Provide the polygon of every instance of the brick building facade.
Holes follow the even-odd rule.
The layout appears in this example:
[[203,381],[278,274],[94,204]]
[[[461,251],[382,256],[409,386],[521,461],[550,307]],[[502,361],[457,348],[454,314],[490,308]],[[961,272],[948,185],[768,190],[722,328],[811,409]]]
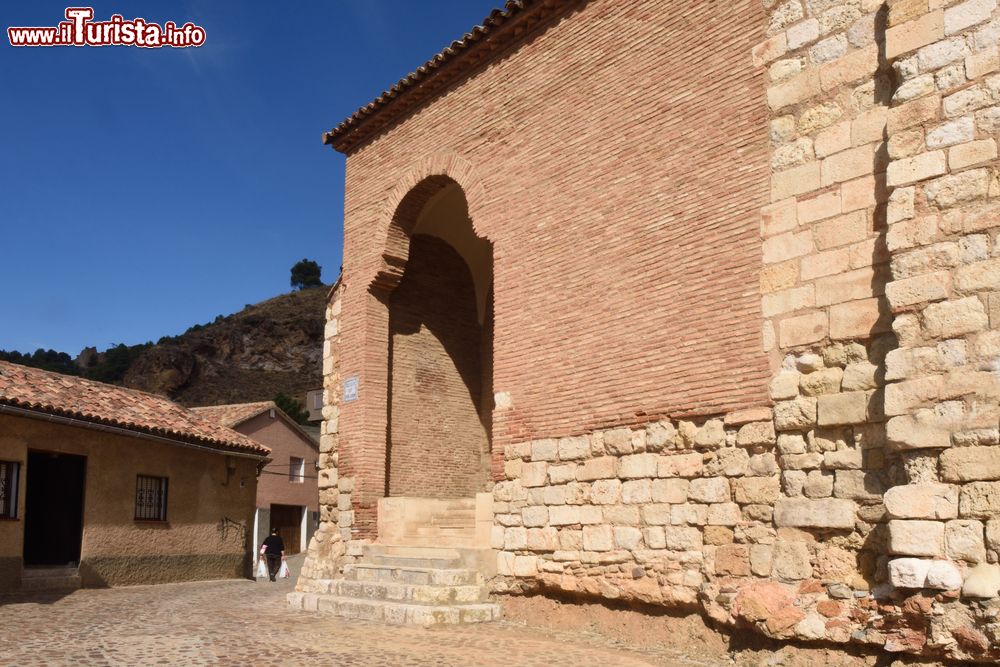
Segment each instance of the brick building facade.
[[[1000,216],[997,135],[1000,130],[1000,11],[995,0],[749,0],[731,3],[513,2],[324,137],[347,157],[344,271],[328,305],[319,528],[299,584],[304,592],[337,574],[378,536],[378,502],[386,496],[431,495],[402,478],[432,480],[441,497],[490,490],[496,593],[549,591],[699,610],[723,625],[752,628],[771,637],[815,640],[958,658],[999,658],[1000,565]],[[442,244],[464,261],[467,271],[447,270]]]

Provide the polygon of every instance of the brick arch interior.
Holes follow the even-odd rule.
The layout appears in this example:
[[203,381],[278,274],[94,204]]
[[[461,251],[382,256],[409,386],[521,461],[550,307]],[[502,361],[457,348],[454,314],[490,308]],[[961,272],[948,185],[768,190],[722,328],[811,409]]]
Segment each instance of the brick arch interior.
[[382,270],[377,275],[370,288],[387,317],[386,437],[384,494],[390,496],[467,497],[488,488],[490,477],[490,437],[492,406],[492,249],[488,242],[474,235],[461,187],[446,177],[434,176],[419,183],[400,203],[388,234]]

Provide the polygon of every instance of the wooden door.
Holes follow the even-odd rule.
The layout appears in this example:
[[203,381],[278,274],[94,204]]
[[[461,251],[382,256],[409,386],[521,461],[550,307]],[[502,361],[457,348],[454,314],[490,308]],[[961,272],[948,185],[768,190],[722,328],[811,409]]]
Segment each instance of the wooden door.
[[270,529],[277,528],[285,546],[286,555],[298,554],[301,550],[301,528],[303,507],[299,506],[272,504],[270,512]]

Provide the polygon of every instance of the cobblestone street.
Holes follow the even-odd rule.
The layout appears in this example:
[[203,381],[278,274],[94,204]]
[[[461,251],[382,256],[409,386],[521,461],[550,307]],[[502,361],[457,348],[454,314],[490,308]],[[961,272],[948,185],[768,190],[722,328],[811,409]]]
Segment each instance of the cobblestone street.
[[[40,594],[30,598],[0,597],[3,621],[0,636],[0,665],[248,665],[253,664],[402,666],[533,665],[560,666],[611,665],[622,666],[711,664],[660,653],[634,652],[611,645],[607,640],[588,635],[552,634],[507,623],[428,630],[408,627],[390,627],[290,611],[283,596],[293,588],[294,578],[273,584],[266,581],[221,581],[78,591],[66,596]],[[301,556],[293,559],[293,572],[301,565]]]

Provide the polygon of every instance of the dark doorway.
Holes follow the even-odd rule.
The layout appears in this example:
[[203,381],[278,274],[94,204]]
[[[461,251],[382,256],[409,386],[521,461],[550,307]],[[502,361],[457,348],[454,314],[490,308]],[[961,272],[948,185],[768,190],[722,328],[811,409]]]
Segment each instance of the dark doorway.
[[303,507],[276,504],[272,504],[270,511],[270,526],[272,530],[277,528],[285,546],[286,555],[298,554],[301,550],[301,528],[303,512]]
[[24,548],[24,562],[26,566],[79,565],[82,537],[86,458],[81,456],[43,452],[29,452],[28,457],[26,492]]

